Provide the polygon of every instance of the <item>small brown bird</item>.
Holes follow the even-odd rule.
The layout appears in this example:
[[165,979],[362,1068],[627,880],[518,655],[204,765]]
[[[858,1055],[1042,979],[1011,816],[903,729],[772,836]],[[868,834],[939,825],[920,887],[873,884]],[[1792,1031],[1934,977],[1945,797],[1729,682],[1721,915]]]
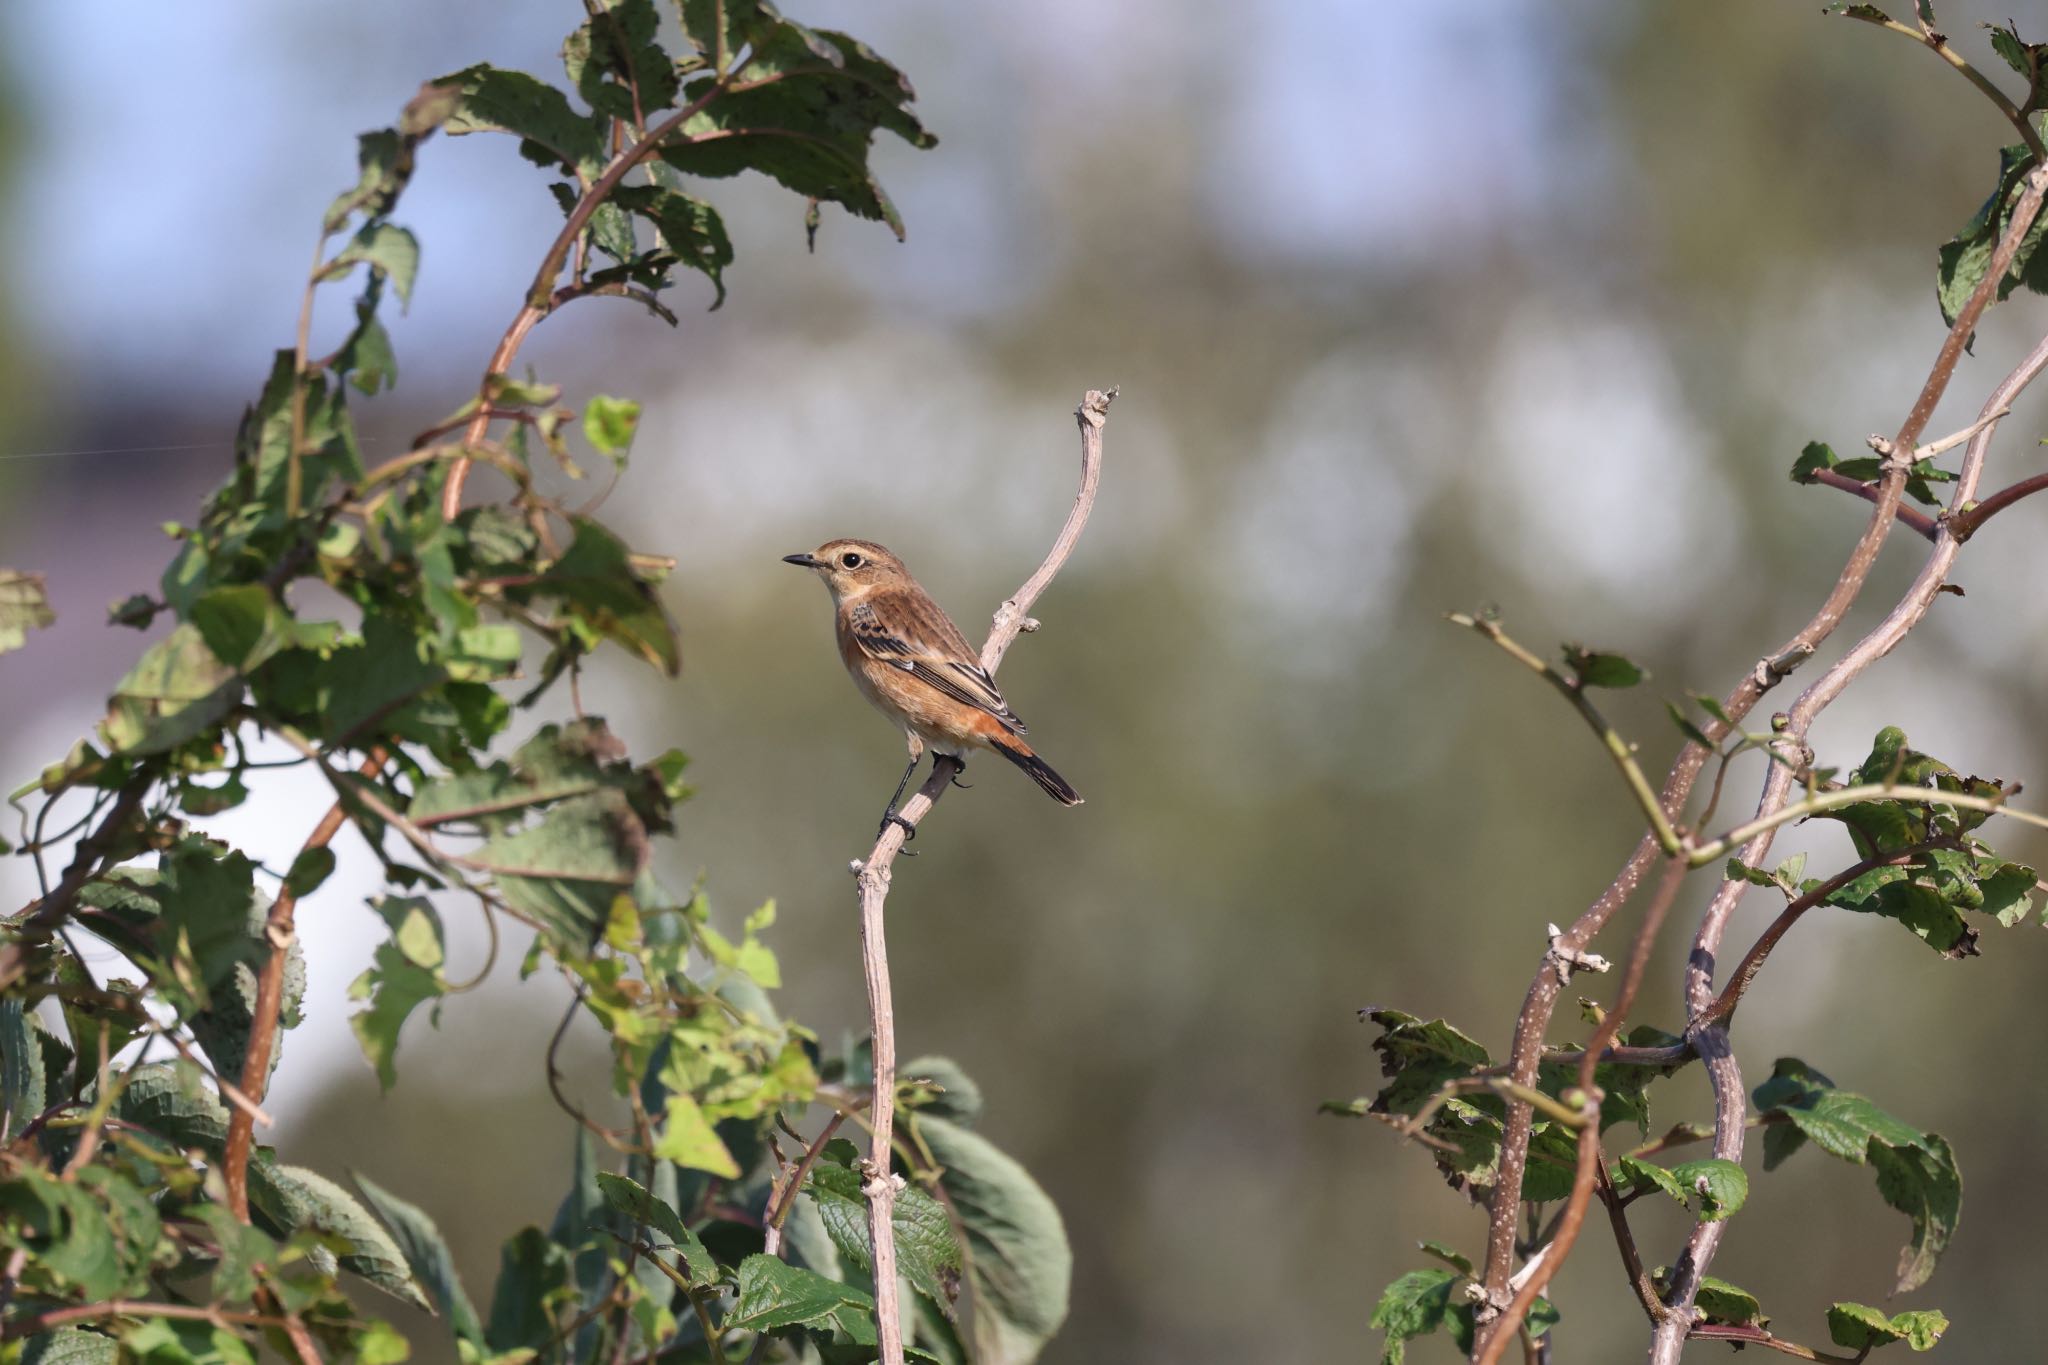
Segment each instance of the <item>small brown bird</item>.
[[905,732],[911,760],[882,821],[908,825],[895,815],[896,805],[926,747],[964,764],[968,749],[990,749],[1017,765],[1051,796],[1067,806],[1082,804],[1082,797],[1021,738],[1027,728],[1011,709],[956,625],[919,585],[898,557],[881,545],[857,539],[833,539],[812,552],[784,556],[785,562],[817,571],[834,600],[837,639],[843,663],[866,699]]

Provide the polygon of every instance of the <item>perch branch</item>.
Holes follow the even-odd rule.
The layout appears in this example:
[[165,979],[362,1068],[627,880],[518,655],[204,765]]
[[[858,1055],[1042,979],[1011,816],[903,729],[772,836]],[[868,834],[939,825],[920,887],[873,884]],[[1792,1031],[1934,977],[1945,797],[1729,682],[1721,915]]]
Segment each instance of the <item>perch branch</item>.
[[[929,778],[899,811],[902,823],[886,822],[866,860],[854,863],[860,906],[862,951],[871,1019],[874,1077],[870,1121],[870,1148],[863,1177],[873,1257],[877,1332],[882,1365],[902,1365],[903,1357],[893,1226],[896,1180],[891,1167],[896,1067],[893,1009],[885,936],[884,911],[894,861],[908,835],[943,795],[962,765],[950,757],[938,755]],[[997,611],[979,660],[991,675],[1018,634],[1027,628],[1029,610],[1070,556],[1093,507],[1099,483],[1103,433],[1108,407],[1118,390],[1088,391],[1076,413],[1081,438],[1082,478],[1077,498],[1053,547],[1035,573]]]

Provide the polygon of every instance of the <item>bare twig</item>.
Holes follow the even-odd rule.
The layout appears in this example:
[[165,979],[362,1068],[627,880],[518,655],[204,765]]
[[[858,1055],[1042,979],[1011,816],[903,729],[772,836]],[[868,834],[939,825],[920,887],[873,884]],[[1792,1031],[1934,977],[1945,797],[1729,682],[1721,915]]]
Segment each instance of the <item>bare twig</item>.
[[[1680,838],[1633,754],[1631,745],[1590,702],[1580,681],[1569,676],[1505,634],[1498,622],[1489,617],[1452,613],[1448,619],[1487,638],[1520,663],[1538,674],[1574,707],[1603,744],[1649,822],[1658,845],[1667,855],[1679,852]],[[1561,934],[1552,932],[1552,951],[1562,961],[1571,961],[1570,954],[1582,954],[1583,945],[1567,943],[1560,947]]]
[[1666,1311],[1642,1260],[1629,1226],[1625,1203],[1614,1185],[1603,1154],[1596,1154],[1596,1190],[1607,1211],[1627,1275],[1642,1307],[1652,1323],[1660,1322]]
[[[231,1113],[222,1164],[230,1211],[243,1223],[249,1222],[247,1168],[253,1142],[254,1115],[266,1092],[282,1003],[284,974],[294,934],[296,894],[288,883],[280,888],[267,915],[264,933],[269,947],[258,980],[240,1088],[248,1105],[236,1105]],[[299,856],[328,847],[347,817],[339,800],[322,817],[306,839]],[[358,771],[366,778],[374,776],[386,764],[385,750],[377,747],[363,761]],[[289,1333],[296,1347],[300,1346],[298,1333]]]
[[1834,1363],[1838,1365],[1854,1365],[1866,1359],[1868,1350],[1853,1356],[1846,1356],[1822,1352],[1776,1337],[1765,1328],[1715,1323],[1695,1323],[1685,1332],[1688,1339],[1726,1342],[1737,1349],[1747,1345],[1754,1345],[1809,1361]]
[[[1721,941],[1744,884],[1724,882],[1704,912],[1689,958],[1685,983],[1690,1039],[1705,1062],[1715,1097],[1715,1157],[1739,1162],[1747,1129],[1747,1105],[1740,1070],[1729,1044],[1725,1019],[1707,1021],[1718,1000],[1712,978]],[[1927,614],[1946,583],[1962,543],[1944,526],[1914,582],[1885,618],[1803,692],[1786,714],[1775,741],[1783,753],[1802,749],[1815,719],[1848,685],[1898,645]],[[1929,393],[1945,362],[1949,372],[2009,268],[2020,242],[2032,226],[2048,193],[2048,166],[2037,166],[2026,177],[2009,226],[1983,277],[1946,338],[1935,370],[1892,447],[1910,451],[1933,408]],[[1698,1286],[1726,1233],[1726,1221],[1697,1223],[1674,1267],[1667,1297],[1675,1316],[1656,1327],[1649,1359],[1653,1365],[1677,1365]],[[1960,462],[1950,508],[1963,507],[1974,497],[1997,425],[1995,418],[2048,367],[2048,339],[2044,339],[1998,384],[1980,410],[1980,424]],[[1787,807],[1795,779],[1793,766],[1776,762],[1769,767],[1758,803],[1754,837],[1742,845],[1739,857],[1754,867],[1767,859],[1779,818]],[[1894,460],[1885,480],[1887,487],[1903,485],[1907,466]]]
[[[1872,515],[1822,605],[1783,647],[1766,656],[1726,697],[1721,705],[1730,722],[1711,721],[1705,731],[1716,744],[1748,714],[1772,687],[1830,637],[1858,598],[1894,523],[1909,464],[1894,459],[1881,482]],[[1895,451],[1914,451],[1969,342],[2041,207],[2048,172],[2034,168],[1984,276],[1947,333],[1918,395],[1889,447]],[[1499,1171],[1489,1205],[1489,1233],[1478,1346],[1483,1351],[1519,1321],[1519,1313],[1497,1316],[1507,1304],[1516,1225],[1532,1121],[1532,1109],[1511,1100],[1505,1122]],[[1561,988],[1547,961],[1534,977],[1517,1020],[1510,1058],[1516,1080],[1532,1085],[1541,1059],[1545,1035]],[[1646,834],[1609,886],[1567,930],[1565,944],[1583,949],[1633,895],[1660,853],[1655,837]],[[1682,746],[1660,793],[1660,805],[1673,822],[1687,802],[1711,751],[1690,741]],[[1971,439],[1963,470],[1952,506],[1960,506],[1969,495],[1996,422],[1985,422]],[[1725,1053],[1725,1035],[1709,1028],[1706,1056],[1720,1095],[1728,1095],[1732,1058]],[[1985,407],[1986,415],[2007,407],[2024,382],[2014,385],[2014,373]],[[1738,1151],[1743,1114],[1717,1109],[1717,1131],[1734,1124]],[[1591,1163],[1582,1163],[1573,1196],[1591,1188]],[[1789,782],[1791,769],[1772,763],[1770,782]],[[1680,1322],[1688,1316],[1696,1284],[1684,1293]],[[1726,1223],[1700,1224],[1717,1240]],[[1704,1009],[1711,1001],[1711,985],[1693,1007]],[[1671,1361],[1684,1338],[1670,1337]],[[1937,538],[1936,555],[1953,539]],[[1740,1077],[1733,1075],[1733,1088],[1739,1100]]]
[[[1842,490],[1876,503],[1882,496],[1878,483],[1860,481],[1833,469],[1817,469],[1807,475],[1806,481]],[[1927,540],[1933,540],[1937,529],[1934,520],[1926,514],[1899,502],[1894,509],[1894,514],[1899,522]]]
[[[961,767],[952,757],[936,756],[932,774],[899,811],[902,823],[886,822],[867,859],[854,863],[861,911],[861,935],[873,1041],[874,1088],[870,1119],[870,1149],[864,1172],[876,1294],[876,1318],[882,1365],[902,1365],[903,1355],[892,1218],[898,1179],[891,1171],[896,1066],[893,1009],[885,937],[884,912],[893,863],[908,835],[943,795]],[[1076,501],[1050,552],[1034,574],[998,610],[979,658],[984,670],[992,675],[1018,633],[1036,626],[1027,613],[1069,557],[1092,510],[1099,484],[1103,432],[1108,408],[1118,390],[1088,391],[1076,411],[1082,446],[1082,478]]]

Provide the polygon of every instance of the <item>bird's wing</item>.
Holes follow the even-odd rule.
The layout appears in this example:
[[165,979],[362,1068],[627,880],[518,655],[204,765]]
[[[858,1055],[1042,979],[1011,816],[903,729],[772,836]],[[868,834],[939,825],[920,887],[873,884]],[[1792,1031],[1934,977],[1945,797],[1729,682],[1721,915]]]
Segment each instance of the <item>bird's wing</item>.
[[1026,733],[1026,725],[1009,708],[992,677],[980,667],[977,657],[951,620],[922,592],[875,593],[849,610],[847,618],[851,637],[862,653],[872,660],[896,668],[954,700],[989,713],[1015,733]]

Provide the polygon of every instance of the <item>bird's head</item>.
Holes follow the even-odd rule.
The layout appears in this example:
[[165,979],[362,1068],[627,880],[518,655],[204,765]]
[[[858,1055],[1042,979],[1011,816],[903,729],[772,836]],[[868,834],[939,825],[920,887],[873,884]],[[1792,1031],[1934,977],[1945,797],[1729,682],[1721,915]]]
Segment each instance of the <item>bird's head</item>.
[[859,596],[874,588],[891,584],[909,577],[902,561],[886,548],[873,542],[855,539],[833,539],[811,552],[784,556],[784,562],[816,571],[836,601]]

